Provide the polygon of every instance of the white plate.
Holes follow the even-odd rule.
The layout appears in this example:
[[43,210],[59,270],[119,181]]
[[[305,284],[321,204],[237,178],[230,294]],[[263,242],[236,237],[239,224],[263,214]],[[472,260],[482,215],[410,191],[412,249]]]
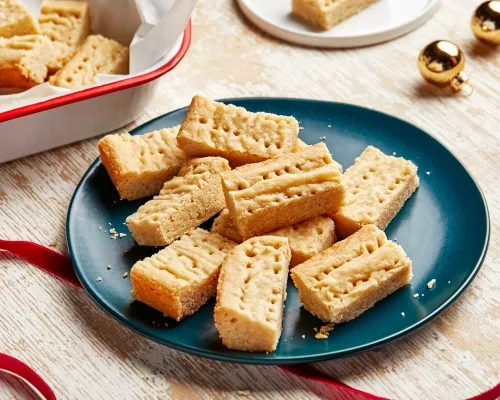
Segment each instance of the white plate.
[[380,0],[359,13],[327,31],[321,31],[291,15],[291,0],[238,0],[239,5],[245,15],[257,26],[271,35],[290,42],[308,46],[338,48],[357,47],[371,45],[397,38],[415,29],[429,19],[438,8],[439,0]]

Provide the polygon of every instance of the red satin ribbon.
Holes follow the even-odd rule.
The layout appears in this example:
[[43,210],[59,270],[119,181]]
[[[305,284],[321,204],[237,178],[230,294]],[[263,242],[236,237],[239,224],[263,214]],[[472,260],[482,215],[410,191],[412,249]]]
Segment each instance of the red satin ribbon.
[[[32,242],[24,241],[10,241],[0,240],[0,250],[6,250],[29,262],[39,268],[59,278],[67,281],[78,287],[82,287],[77,278],[69,258],[51,249]],[[281,366],[280,368],[297,376],[325,384],[332,399],[353,400],[387,400],[386,398],[377,396],[351,387],[339,381],[316,370],[307,364],[299,365]],[[0,369],[18,376],[24,379],[37,389],[47,400],[56,400],[54,393],[42,378],[26,364],[12,357],[0,353]],[[498,400],[500,396],[500,383],[489,390],[468,400]]]

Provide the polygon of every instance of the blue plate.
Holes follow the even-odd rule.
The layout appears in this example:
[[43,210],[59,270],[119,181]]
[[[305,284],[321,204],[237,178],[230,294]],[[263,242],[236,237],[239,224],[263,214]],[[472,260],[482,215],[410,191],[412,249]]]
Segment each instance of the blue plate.
[[[387,236],[401,245],[412,259],[414,275],[411,283],[382,301],[353,321],[336,326],[327,340],[315,340],[313,328],[324,325],[301,307],[297,292],[292,283],[288,284],[283,331],[277,350],[271,354],[246,353],[224,349],[218,337],[213,320],[214,300],[210,301],[194,315],[180,322],[165,318],[158,312],[131,299],[129,278],[123,276],[136,261],[152,254],[155,249],[136,246],[131,236],[110,240],[109,229],[113,226],[118,232],[129,233],[123,221],[147,200],[119,201],[118,195],[104,168],[98,160],[93,163],[77,187],[69,208],[67,223],[68,248],[77,274],[84,287],[104,310],[130,328],[151,339],[179,350],[215,359],[244,363],[265,364],[284,364],[319,361],[347,355],[376,347],[407,335],[431,320],[457,299],[478,272],[486,253],[490,232],[487,205],[478,185],[460,162],[438,141],[420,129],[394,117],[367,109],[345,104],[295,99],[265,98],[246,98],[222,100],[252,110],[295,116],[303,128],[299,136],[308,144],[317,143],[323,135],[334,159],[347,168],[366,146],[373,144],[387,154],[396,154],[414,162],[419,168],[420,186],[386,230]],[[135,129],[132,134],[140,134],[181,123],[186,113],[185,108],[162,116]],[[429,290],[426,283],[436,278],[436,285]]]

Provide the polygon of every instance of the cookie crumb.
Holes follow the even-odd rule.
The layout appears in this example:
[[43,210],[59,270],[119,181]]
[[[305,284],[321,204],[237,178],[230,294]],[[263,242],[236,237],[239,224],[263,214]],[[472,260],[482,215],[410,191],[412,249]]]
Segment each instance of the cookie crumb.
[[123,233],[119,233],[119,237],[122,238],[127,236],[127,234]]
[[429,289],[432,289],[434,286],[436,282],[436,279],[434,279],[430,280],[427,284],[427,288]]
[[58,245],[58,244],[57,240],[54,240],[48,244],[50,247],[57,247]]
[[420,294],[416,293],[412,296],[415,298],[419,297],[419,295]]
[[313,327],[314,332],[318,332],[318,329],[315,327]]
[[315,338],[318,339],[327,339],[329,335],[329,334],[334,328],[334,324],[332,323],[319,327],[319,332],[316,333]]
[[126,278],[129,274],[130,273],[126,272],[123,274],[123,278]]
[[237,390],[237,392],[236,392],[238,396],[245,397],[249,397],[251,394],[250,390],[246,389],[248,390]]
[[96,280],[96,282],[98,282],[102,281],[102,277],[97,277]]
[[110,234],[117,234],[117,232],[115,228],[111,228],[109,231]]

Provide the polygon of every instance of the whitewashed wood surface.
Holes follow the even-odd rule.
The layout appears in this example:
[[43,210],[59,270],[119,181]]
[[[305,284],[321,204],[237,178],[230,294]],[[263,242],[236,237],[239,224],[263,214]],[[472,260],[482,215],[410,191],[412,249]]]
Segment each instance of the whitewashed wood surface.
[[[488,256],[476,279],[459,300],[438,318],[411,336],[377,350],[338,360],[319,363],[314,366],[357,388],[395,399],[464,399],[486,390],[500,381],[500,184],[500,50],[477,43],[470,30],[469,19],[479,0],[444,0],[437,14],[420,29],[400,39],[374,47],[342,51],[307,49],[279,42],[251,27],[231,0],[200,0],[193,18],[193,42],[187,56],[173,72],[162,78],[160,90],[142,117],[129,128],[169,111],[187,105],[194,94],[201,92],[214,98],[245,96],[284,96],[340,101],[369,107],[401,117],[432,133],[456,153],[478,181],[488,200],[492,224],[492,235]],[[84,291],[79,290],[5,254],[0,254],[0,351],[22,359],[43,375],[61,399],[225,399],[238,397],[237,390],[249,389],[254,399],[303,399],[328,398],[326,387],[291,376],[277,368],[226,364],[184,354],[152,342],[128,330],[107,316]],[[97,155],[96,138],[0,166],[0,238],[32,240],[46,245],[55,240],[59,251],[66,252],[64,223],[69,200],[81,176]],[[444,38],[453,40],[463,48],[467,58],[466,68],[476,92],[467,98],[436,89],[423,82],[416,67],[416,58],[421,48],[431,41]],[[27,398],[26,392],[15,394],[20,388],[16,381],[0,376],[0,399]]]

